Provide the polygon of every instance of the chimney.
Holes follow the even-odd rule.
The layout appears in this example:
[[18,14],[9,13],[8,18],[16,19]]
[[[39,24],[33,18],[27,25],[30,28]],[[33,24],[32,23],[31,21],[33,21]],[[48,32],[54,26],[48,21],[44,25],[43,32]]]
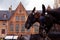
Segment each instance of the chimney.
[[9,8],[9,12],[13,11],[12,10],[12,4]]

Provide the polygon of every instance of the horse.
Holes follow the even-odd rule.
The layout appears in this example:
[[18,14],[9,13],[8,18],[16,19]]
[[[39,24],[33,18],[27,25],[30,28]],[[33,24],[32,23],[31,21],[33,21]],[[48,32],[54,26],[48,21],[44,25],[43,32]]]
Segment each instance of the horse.
[[47,13],[52,16],[53,16],[55,20],[54,21],[53,23],[55,24],[59,24],[60,26],[60,7],[55,9],[49,9],[51,10],[46,9],[44,4],[42,4],[42,10],[43,14]]
[[[25,24],[25,28],[30,29],[30,28],[35,22],[39,22],[41,21],[37,20],[40,15],[40,13],[37,14],[36,12],[35,14],[35,6],[34,8],[30,14],[29,15]],[[36,14],[38,15],[36,18]]]
[[[42,4],[42,12],[44,15],[45,17],[45,13],[46,13],[51,16],[50,18],[54,20],[51,22],[51,23],[50,30],[53,25],[55,26],[55,24],[60,25],[60,7],[55,9],[46,9],[44,4]],[[48,24],[49,24],[49,23],[48,22]]]
[[46,17],[48,16],[44,16],[44,14],[37,11],[36,13],[35,10],[35,6],[34,8],[30,14],[29,15],[25,24],[25,28],[27,29],[31,29],[29,28],[36,22],[40,23],[39,29],[39,33],[42,37],[42,31],[41,30],[44,29],[43,31],[46,31],[47,34],[51,28],[53,24],[52,23],[53,19],[50,18],[54,18],[52,16]]
[[48,33],[50,29],[53,25],[53,21],[55,20],[53,16],[49,15],[47,16],[46,14],[46,17],[44,13],[45,11],[41,13],[40,12],[36,12],[35,14],[35,7],[32,11],[32,13],[30,13],[25,24],[25,28],[30,29],[31,26],[36,22],[40,23],[40,27],[39,26],[40,30],[42,27],[41,26],[45,26],[42,28],[46,30],[46,33]]

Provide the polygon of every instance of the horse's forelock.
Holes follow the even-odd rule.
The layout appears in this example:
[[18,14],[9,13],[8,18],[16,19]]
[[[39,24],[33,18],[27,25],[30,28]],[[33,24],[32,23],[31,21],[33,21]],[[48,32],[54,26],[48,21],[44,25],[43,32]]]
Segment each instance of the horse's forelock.
[[39,18],[40,16],[40,12],[37,11],[34,15],[35,18]]

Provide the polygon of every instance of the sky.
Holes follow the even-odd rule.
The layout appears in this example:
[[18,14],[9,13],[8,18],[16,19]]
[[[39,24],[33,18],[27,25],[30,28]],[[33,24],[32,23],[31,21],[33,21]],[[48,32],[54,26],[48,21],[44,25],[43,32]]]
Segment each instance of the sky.
[[45,4],[46,7],[46,9],[48,5],[50,5],[52,9],[54,5],[54,0],[0,0],[0,10],[9,10],[9,8],[12,4],[12,10],[15,10],[19,4],[21,2],[27,11],[28,10],[32,10],[35,6],[36,8],[36,10],[42,10],[42,4]]

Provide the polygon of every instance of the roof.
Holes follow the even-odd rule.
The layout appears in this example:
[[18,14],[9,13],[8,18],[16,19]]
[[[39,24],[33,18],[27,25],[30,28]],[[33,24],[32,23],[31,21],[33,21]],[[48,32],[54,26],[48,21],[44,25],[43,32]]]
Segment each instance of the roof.
[[[0,11],[0,21],[3,20],[3,21],[8,20],[10,19],[13,14],[14,16],[14,12],[15,12],[13,9],[11,13],[9,10],[3,11],[4,10]],[[28,10],[26,11],[28,15],[31,13],[31,10]],[[6,17],[2,17],[6,14],[7,17],[5,18]],[[40,10],[39,12],[41,12]]]
[[[10,18],[14,13],[14,11],[10,12],[6,10],[7,11],[0,11],[0,20],[9,20]],[[6,17],[3,16],[6,15]]]
[[[17,8],[19,8],[21,5],[24,8],[24,7],[21,2],[19,3],[18,7],[17,7],[16,10],[13,10],[10,12],[9,10],[6,10],[4,11],[4,10],[0,10],[0,22],[1,20],[5,21],[5,20],[9,20],[11,18],[11,16],[13,16],[15,11],[17,10]],[[32,10],[27,10],[26,12],[27,12],[27,15],[29,15],[31,13]],[[41,13],[41,11],[39,9],[38,12],[40,12]],[[4,16],[4,15],[6,15]],[[5,16],[6,16],[6,17]]]

